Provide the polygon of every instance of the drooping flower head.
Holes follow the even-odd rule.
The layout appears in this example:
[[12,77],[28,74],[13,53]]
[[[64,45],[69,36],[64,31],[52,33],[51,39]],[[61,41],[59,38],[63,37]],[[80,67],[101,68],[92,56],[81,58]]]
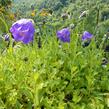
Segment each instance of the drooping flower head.
[[87,40],[92,39],[93,35],[90,33],[86,31],[85,30],[82,36],[82,41],[83,41]]
[[5,34],[7,35],[4,35],[4,39],[5,41],[9,41],[9,34]]
[[34,34],[35,30],[33,22],[29,19],[22,19],[20,20],[19,20],[13,24],[11,28],[10,27],[10,32],[11,32],[13,37],[15,41],[21,41],[25,44],[27,44],[32,41],[33,41],[34,37]]
[[64,29],[57,31],[57,38],[63,42],[68,42],[69,44],[70,40],[70,32],[68,28],[64,28]]

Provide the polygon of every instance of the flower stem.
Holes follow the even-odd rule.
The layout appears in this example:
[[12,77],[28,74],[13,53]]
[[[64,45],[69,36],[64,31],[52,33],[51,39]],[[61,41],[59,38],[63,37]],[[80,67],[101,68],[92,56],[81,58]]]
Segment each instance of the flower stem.
[[5,20],[4,19],[0,17],[0,21],[4,24],[6,31],[6,33],[9,33],[9,30]]

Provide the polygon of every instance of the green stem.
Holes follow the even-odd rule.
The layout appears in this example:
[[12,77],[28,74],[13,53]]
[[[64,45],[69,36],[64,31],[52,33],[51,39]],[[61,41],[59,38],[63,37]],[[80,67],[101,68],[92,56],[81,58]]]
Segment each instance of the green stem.
[[[4,24],[5,28],[7,34],[8,32],[10,36],[10,42],[11,40],[10,45],[10,51],[12,51],[12,38],[10,33],[9,32],[8,26],[5,20],[1,17],[0,16],[0,21]],[[3,15],[2,14],[2,16],[3,16]]]
[[4,25],[7,33],[9,33],[8,27],[5,21],[5,20],[0,17],[0,20]]

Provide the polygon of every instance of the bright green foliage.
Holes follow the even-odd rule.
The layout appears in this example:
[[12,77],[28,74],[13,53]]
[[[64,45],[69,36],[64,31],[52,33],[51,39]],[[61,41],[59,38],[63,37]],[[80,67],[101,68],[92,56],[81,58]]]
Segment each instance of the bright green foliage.
[[[93,39],[89,47],[83,48],[79,42],[80,38],[77,33],[78,33],[78,27],[71,35],[72,39],[70,44],[62,44],[62,48],[60,48],[58,43],[56,39],[54,32],[52,37],[48,35],[46,39],[42,39],[42,48],[38,49],[36,41],[33,46],[29,45],[23,46],[19,48],[15,47],[12,52],[10,48],[0,56],[0,87],[1,85],[0,92],[0,98],[1,108],[16,109],[32,109],[32,107],[35,109],[39,109],[44,107],[46,109],[83,109],[97,109],[95,108],[102,109],[107,108],[108,104],[108,93],[109,89],[108,84],[109,84],[108,77],[108,73],[109,67],[103,68],[101,64],[103,56],[103,51],[97,48]],[[45,37],[44,34],[43,32],[43,37]]]

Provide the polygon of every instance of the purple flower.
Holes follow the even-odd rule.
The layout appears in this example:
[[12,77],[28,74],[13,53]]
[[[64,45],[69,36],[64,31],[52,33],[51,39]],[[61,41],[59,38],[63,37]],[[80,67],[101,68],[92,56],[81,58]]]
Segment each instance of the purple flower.
[[59,39],[63,42],[68,42],[69,44],[70,40],[70,32],[68,28],[64,28],[64,29],[57,31],[57,35],[58,39]]
[[2,35],[4,40],[7,41],[9,41],[10,38],[8,37],[10,37],[9,34],[4,34]]
[[19,20],[13,24],[11,28],[10,27],[10,32],[11,32],[13,37],[15,41],[21,41],[25,44],[27,44],[32,41],[33,41],[34,37],[34,34],[35,30],[33,22],[29,19],[22,19],[20,20]]
[[82,39],[83,41],[91,39],[93,36],[92,34],[86,31],[85,31],[82,36]]
[[5,35],[4,37],[5,41],[9,41],[9,35]]

